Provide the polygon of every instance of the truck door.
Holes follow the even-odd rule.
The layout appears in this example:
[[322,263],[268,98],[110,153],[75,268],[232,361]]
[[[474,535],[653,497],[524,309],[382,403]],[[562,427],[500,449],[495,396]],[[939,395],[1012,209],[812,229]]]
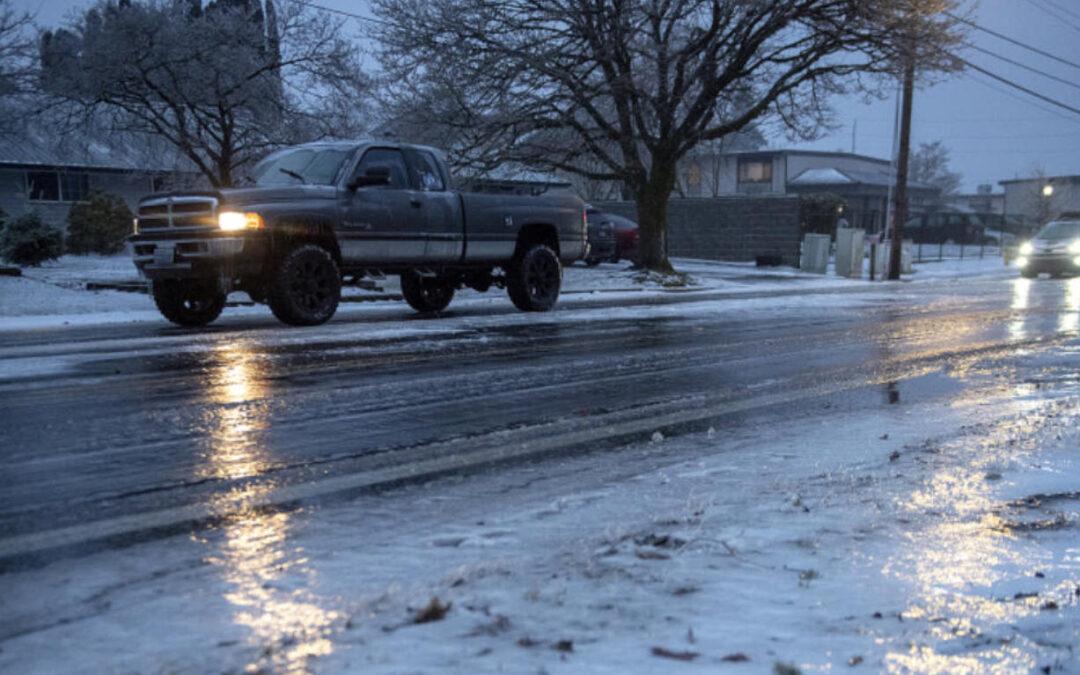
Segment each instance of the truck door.
[[421,192],[414,189],[409,180],[409,169],[401,149],[375,147],[367,150],[357,165],[351,180],[375,167],[389,169],[389,183],[385,185],[359,187],[347,194],[345,212],[339,237],[344,259],[351,263],[362,263],[374,265],[415,262],[424,260],[426,244],[426,225],[422,208]]
[[450,262],[459,260],[462,256],[464,243],[464,221],[461,209],[461,201],[457,194],[450,190],[440,164],[430,152],[422,149],[406,149],[405,154],[410,170],[411,184],[420,190],[422,204],[418,208],[422,211],[427,233],[426,260],[433,262]]

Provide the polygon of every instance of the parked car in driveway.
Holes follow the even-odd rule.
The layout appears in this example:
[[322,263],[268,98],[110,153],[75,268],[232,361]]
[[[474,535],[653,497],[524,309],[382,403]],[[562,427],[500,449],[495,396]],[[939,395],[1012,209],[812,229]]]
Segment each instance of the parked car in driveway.
[[185,327],[204,325],[219,317],[229,291],[242,290],[257,302],[266,302],[278,320],[291,325],[318,325],[330,319],[337,309],[343,279],[358,280],[369,275],[400,274],[403,297],[417,312],[439,312],[449,304],[456,289],[468,287],[483,292],[494,286],[506,289],[514,305],[524,311],[546,311],[554,305],[560,292],[563,265],[581,258],[586,253],[585,208],[580,198],[569,194],[507,195],[450,190],[450,176],[441,154],[432,148],[394,143],[350,141],[307,144],[274,152],[253,169],[253,187],[152,195],[140,201],[132,243],[136,268],[151,281],[152,296],[164,317]]
[[636,263],[638,248],[638,224],[631,219],[590,207],[587,211],[588,223],[588,238],[590,246],[586,264],[595,265],[601,262],[618,262],[625,259]]
[[1080,274],[1080,219],[1052,221],[1040,229],[1031,240],[1021,245],[1017,262],[1024,277],[1033,278],[1042,273],[1071,276]]

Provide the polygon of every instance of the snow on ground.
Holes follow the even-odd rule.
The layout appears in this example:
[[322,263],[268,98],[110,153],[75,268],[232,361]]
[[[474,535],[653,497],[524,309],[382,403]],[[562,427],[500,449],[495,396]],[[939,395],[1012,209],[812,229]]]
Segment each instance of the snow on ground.
[[[164,322],[146,294],[107,290],[85,291],[86,283],[139,283],[140,279],[128,255],[112,256],[67,256],[37,268],[25,268],[23,278],[0,277],[0,318],[4,319],[0,331],[77,325],[137,322]],[[665,288],[651,280],[644,282],[628,263],[604,264],[591,268],[578,264],[565,268],[563,306],[572,305],[576,297],[604,295],[614,302],[652,295],[701,292],[747,293],[873,289],[875,282],[809,274],[790,268],[758,268],[752,263],[733,263],[686,259],[674,259],[675,268],[689,275],[691,284],[680,288]],[[1015,271],[1005,267],[999,258],[927,263],[916,266],[915,281],[948,279],[974,276],[1015,275]],[[463,289],[456,298],[453,307],[485,307],[495,303],[506,304],[505,294],[496,290],[484,294]],[[401,293],[396,276],[377,281],[380,292],[346,288],[345,297],[355,299],[376,299]],[[236,293],[229,299],[242,305],[227,308],[225,316],[267,316],[266,307],[242,306],[250,301],[244,293]],[[345,302],[339,311],[344,314],[374,310],[372,303]]]
[[848,412],[832,401],[827,412],[810,412],[668,440],[662,437],[615,451],[448,479],[303,510],[243,513],[208,531],[6,575],[0,634],[10,626],[33,627],[2,642],[0,671],[54,673],[86,669],[119,672],[521,672],[525,673],[762,672],[888,671],[893,672],[1076,672],[1080,667],[1080,553],[1075,534],[1080,522],[1080,394],[1072,367],[1080,354],[1074,344],[1003,371],[998,363],[965,363],[945,398],[920,400],[919,388],[905,382],[879,394],[893,404]]

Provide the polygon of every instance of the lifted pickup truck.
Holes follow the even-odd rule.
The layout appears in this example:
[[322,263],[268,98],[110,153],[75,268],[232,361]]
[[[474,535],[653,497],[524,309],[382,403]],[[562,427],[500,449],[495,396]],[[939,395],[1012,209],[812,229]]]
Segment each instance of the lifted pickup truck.
[[242,290],[257,302],[266,302],[279,320],[289,325],[318,325],[332,318],[338,306],[342,284],[369,276],[400,275],[403,295],[413,308],[426,314],[446,309],[456,289],[505,287],[514,305],[524,311],[547,311],[556,303],[561,285],[562,265],[584,257],[587,246],[584,202],[571,194],[511,195],[450,191],[450,177],[441,155],[430,147],[359,141],[318,143],[291,147],[271,154],[253,169],[254,186],[203,192],[155,194],[140,201],[132,243],[135,265],[150,282],[155,303],[166,319],[184,326],[202,326],[219,317],[229,291]]

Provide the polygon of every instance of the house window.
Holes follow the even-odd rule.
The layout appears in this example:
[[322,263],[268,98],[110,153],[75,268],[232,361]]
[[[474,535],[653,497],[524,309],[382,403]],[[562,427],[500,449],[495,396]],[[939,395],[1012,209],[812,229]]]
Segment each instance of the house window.
[[739,183],[772,183],[772,164],[771,160],[750,160],[740,159],[738,167],[738,179]]
[[60,173],[53,171],[32,171],[26,173],[29,199],[33,201],[61,201],[68,202],[85,201],[89,195],[89,175],[81,172],[66,173]]
[[56,172],[39,172],[27,172],[27,180],[29,192],[29,199],[33,201],[60,201],[60,190],[59,177]]
[[62,200],[66,202],[75,202],[88,200],[89,194],[89,176],[85,173],[60,173],[61,195]]

